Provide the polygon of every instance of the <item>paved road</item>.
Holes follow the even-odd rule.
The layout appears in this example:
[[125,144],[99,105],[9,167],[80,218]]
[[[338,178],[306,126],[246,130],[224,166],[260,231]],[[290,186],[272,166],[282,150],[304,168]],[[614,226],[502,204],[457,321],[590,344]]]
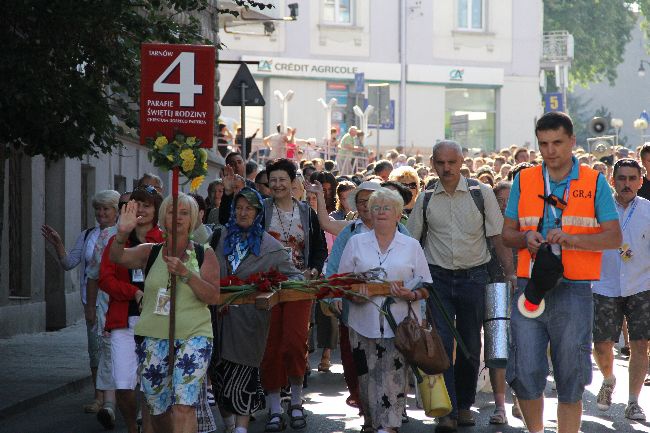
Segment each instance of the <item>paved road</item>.
[[[0,421],[0,433],[98,433],[104,431],[92,415],[81,413],[81,407],[89,398],[91,391],[89,385],[80,389],[53,399],[12,417]],[[335,364],[331,373],[321,373],[313,372],[306,390],[306,408],[309,414],[307,432],[312,433],[358,432],[362,423],[355,410],[345,405],[346,392],[340,364]],[[608,412],[599,412],[595,405],[595,395],[598,391],[602,378],[596,369],[594,373],[594,381],[585,394],[585,411],[582,432],[589,433],[636,432],[650,432],[650,424],[631,422],[624,418],[623,413],[627,398],[626,361],[617,357],[616,364],[616,372],[619,379],[614,398],[615,403]],[[459,432],[475,432],[504,433],[525,431],[522,422],[510,416],[510,426],[488,426],[488,418],[493,409],[491,393],[480,392],[475,407],[478,422],[476,427],[460,429]],[[401,429],[401,433],[432,433],[434,421],[424,416],[422,411],[414,407],[414,401],[411,397],[409,412],[410,422]],[[547,387],[545,416],[547,432],[556,431],[555,417],[556,399],[550,385]],[[644,387],[641,400],[641,404],[650,415],[650,387]],[[250,433],[263,433],[265,415],[261,413],[258,421],[251,425]],[[119,433],[126,433],[123,423],[118,420],[118,425],[114,432]],[[318,359],[312,354],[312,365],[317,365]],[[507,408],[510,415],[511,404]],[[219,433],[223,431],[220,423]]]

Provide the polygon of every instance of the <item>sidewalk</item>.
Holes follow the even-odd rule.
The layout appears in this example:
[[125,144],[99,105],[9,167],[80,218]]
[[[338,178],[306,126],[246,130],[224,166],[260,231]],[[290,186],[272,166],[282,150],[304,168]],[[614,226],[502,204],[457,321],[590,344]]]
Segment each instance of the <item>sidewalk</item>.
[[[91,384],[85,324],[83,320],[56,332],[17,335],[7,339],[0,339],[0,416],[0,420],[55,397]],[[89,395],[89,402],[93,396]]]

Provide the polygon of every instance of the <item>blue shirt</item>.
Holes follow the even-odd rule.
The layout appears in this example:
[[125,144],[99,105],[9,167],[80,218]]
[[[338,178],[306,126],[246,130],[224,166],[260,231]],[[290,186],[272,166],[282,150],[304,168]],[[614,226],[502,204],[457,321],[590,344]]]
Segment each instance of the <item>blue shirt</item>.
[[[596,219],[600,225],[604,222],[618,220],[618,215],[609,185],[603,175],[599,173],[597,180],[595,203],[595,209]],[[579,161],[572,156],[573,166],[568,176],[558,182],[555,181],[549,177],[550,191],[549,193],[561,198],[565,198],[565,191],[568,182],[579,178]],[[520,177],[518,173],[514,179],[505,213],[505,217],[518,221],[518,208],[520,197]],[[550,205],[546,205],[545,208],[543,224],[541,234],[545,239],[549,230],[555,228],[561,228],[562,209],[554,208],[555,215]],[[545,162],[542,167],[542,173],[546,172]],[[570,194],[568,194],[567,201],[571,199]],[[556,224],[559,220],[560,224]],[[564,279],[561,281],[569,281]]]

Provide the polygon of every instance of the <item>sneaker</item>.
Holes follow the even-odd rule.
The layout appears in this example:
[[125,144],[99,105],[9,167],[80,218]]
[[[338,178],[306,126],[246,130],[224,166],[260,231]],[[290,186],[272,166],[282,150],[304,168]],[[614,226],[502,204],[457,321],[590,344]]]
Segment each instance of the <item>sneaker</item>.
[[213,407],[216,406],[216,402],[215,397],[213,392],[213,388],[211,386],[207,388],[207,400],[209,405]]
[[604,381],[601,387],[597,396],[597,406],[601,411],[605,411],[609,409],[612,403],[612,396],[615,384],[606,384]]
[[638,421],[645,421],[646,417],[644,412],[637,402],[632,402],[627,405],[625,412],[625,417],[628,419]]
[[100,423],[106,430],[111,430],[115,428],[115,417],[114,410],[109,406],[105,406],[100,409],[97,413],[97,418]]

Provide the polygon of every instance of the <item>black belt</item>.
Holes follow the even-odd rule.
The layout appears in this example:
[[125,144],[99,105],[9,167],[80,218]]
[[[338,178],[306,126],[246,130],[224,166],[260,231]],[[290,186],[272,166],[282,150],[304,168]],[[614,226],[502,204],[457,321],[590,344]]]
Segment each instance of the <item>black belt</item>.
[[469,278],[472,272],[479,270],[486,270],[488,265],[484,264],[478,266],[467,269],[450,270],[436,265],[430,265],[433,269],[439,272],[455,278]]

